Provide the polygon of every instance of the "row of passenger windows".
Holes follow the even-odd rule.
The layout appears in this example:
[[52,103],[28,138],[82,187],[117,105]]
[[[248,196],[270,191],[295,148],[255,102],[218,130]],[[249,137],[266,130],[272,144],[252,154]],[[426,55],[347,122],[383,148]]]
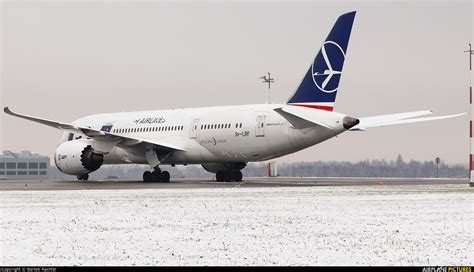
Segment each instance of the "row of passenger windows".
[[11,162],[3,163],[4,162],[0,163],[0,169],[5,169],[5,165],[6,167],[6,169],[30,169],[38,169],[38,164],[40,169],[45,169],[47,168],[47,163],[43,163],[31,162],[30,163],[22,162],[14,163],[16,162]]
[[[113,133],[128,133],[144,132],[148,132],[175,131],[180,131],[184,130],[184,126],[166,126],[164,127],[153,127],[131,128],[127,128],[113,129]],[[206,125],[201,125],[201,129],[227,129],[231,128],[231,124],[204,124]],[[242,123],[236,123],[234,128],[242,128]]]
[[132,128],[127,128],[115,129],[114,128],[113,133],[129,133],[144,132],[148,132],[167,131],[180,131],[184,130],[184,126],[167,126],[163,127],[152,127]]
[[[203,124],[205,125],[201,125],[201,130],[212,129],[226,129],[231,128],[231,124]],[[242,128],[242,123],[236,123],[235,126],[235,128]]]

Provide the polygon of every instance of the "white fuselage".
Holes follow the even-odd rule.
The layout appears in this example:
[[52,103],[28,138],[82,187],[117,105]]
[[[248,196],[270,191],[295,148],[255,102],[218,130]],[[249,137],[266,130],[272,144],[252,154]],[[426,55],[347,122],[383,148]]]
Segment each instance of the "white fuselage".
[[[281,104],[259,104],[255,105],[228,106],[197,108],[148,111],[114,113],[91,115],[77,120],[72,124],[80,126],[100,129],[104,126],[112,125],[111,132],[117,134],[136,138],[162,140],[179,144],[185,144],[186,150],[173,152],[160,163],[164,164],[195,164],[219,162],[244,162],[268,160],[298,151],[326,140],[344,131],[341,121],[344,115],[338,113],[319,110],[311,110],[315,115],[331,125],[331,129],[316,125],[301,129],[294,128],[292,124],[273,110],[287,105]],[[115,146],[104,157],[104,164],[137,163],[147,163],[143,150],[134,149],[132,144],[129,148]],[[82,137],[87,136],[75,134],[73,138]],[[63,137],[63,141],[67,141],[67,133]]]

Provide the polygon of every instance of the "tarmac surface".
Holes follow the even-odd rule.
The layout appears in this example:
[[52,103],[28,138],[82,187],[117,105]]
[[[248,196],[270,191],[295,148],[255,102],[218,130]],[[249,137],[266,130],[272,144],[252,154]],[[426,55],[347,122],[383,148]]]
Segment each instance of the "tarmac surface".
[[383,185],[417,185],[440,184],[465,184],[469,187],[469,179],[423,178],[355,178],[333,177],[306,177],[302,178],[294,177],[254,177],[252,178],[246,178],[240,182],[218,182],[206,179],[174,179],[168,183],[147,183],[137,180],[133,181],[129,180],[100,180],[96,181],[54,180],[39,181],[27,180],[0,180],[0,191],[23,190],[106,190],[129,189],[180,189],[207,188],[254,187],[298,187],[321,186],[354,186]]

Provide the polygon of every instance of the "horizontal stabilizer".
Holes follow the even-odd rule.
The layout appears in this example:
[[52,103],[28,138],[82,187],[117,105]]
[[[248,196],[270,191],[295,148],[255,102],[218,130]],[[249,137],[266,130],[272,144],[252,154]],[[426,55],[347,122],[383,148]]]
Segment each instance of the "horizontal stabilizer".
[[412,123],[445,119],[457,117],[461,116],[466,114],[466,113],[444,116],[431,117],[417,118],[412,118],[430,114],[434,112],[429,110],[419,111],[402,113],[385,115],[373,116],[369,117],[359,118],[360,123],[349,130],[356,131],[364,131],[368,128],[376,127],[380,127],[392,125]]
[[330,127],[322,122],[318,120],[314,117],[314,111],[310,109],[300,107],[292,106],[285,107],[279,108],[274,109],[275,111],[291,123],[294,127],[298,129],[310,127],[316,125],[330,129]]

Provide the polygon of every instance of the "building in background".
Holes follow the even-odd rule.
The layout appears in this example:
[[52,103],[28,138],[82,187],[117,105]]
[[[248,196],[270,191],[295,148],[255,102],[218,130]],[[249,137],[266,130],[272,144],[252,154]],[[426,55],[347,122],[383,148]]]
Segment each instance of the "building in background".
[[19,153],[17,153],[7,150],[0,155],[0,179],[17,180],[41,180],[48,179],[50,172],[50,161],[49,157],[31,153],[30,151],[22,151]]

